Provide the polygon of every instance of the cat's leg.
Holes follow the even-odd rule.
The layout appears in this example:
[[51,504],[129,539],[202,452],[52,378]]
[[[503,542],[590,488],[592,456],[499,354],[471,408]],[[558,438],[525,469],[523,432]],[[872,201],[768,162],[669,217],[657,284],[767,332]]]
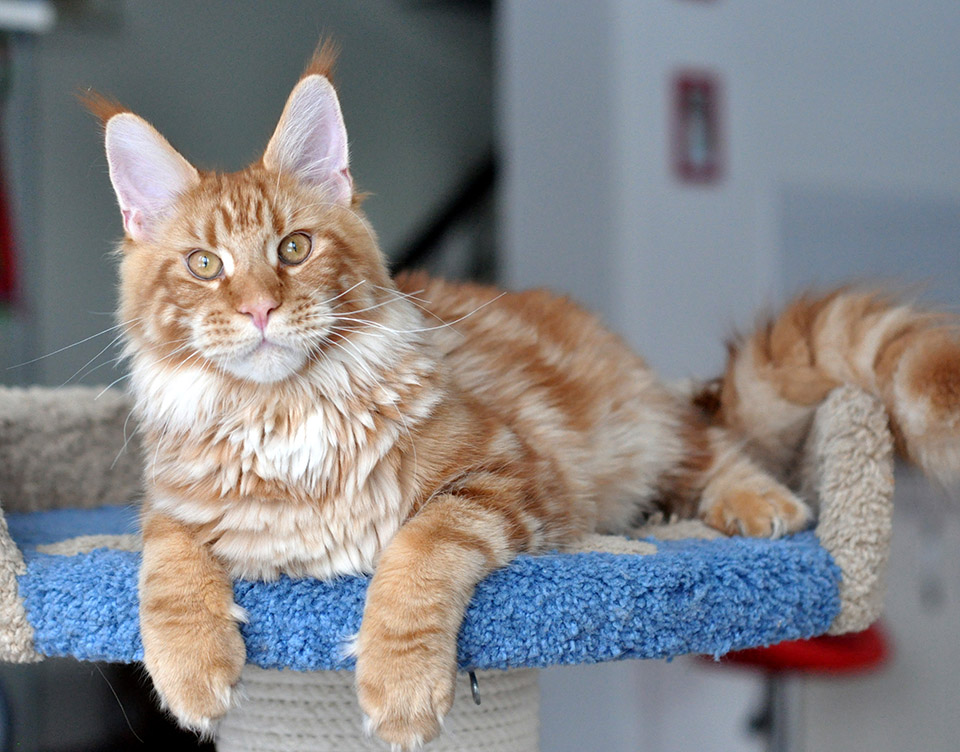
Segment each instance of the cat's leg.
[[238,627],[245,614],[234,602],[232,583],[223,566],[198,539],[191,528],[163,514],[148,511],[143,526],[143,560],[140,573],[140,626],[144,650],[144,662],[162,702],[182,726],[209,736],[216,721],[234,704],[236,686],[245,661],[245,647]]
[[760,467],[739,448],[722,428],[706,428],[711,460],[704,470],[698,513],[701,519],[709,525],[728,534],[764,537],[774,537],[803,530],[813,517],[810,508],[789,489]]
[[402,749],[414,749],[437,735],[453,701],[457,664],[457,635],[476,584],[491,571],[508,563],[517,553],[530,545],[533,521],[521,510],[522,488],[516,479],[480,472],[460,485],[457,495],[441,495],[432,500],[399,530],[382,554],[369,588],[362,623],[354,648],[357,656],[356,680],[360,704],[367,717],[368,730]]

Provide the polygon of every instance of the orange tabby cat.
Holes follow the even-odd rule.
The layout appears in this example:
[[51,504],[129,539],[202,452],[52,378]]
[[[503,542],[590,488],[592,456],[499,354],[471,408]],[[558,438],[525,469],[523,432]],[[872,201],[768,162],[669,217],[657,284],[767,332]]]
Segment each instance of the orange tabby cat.
[[520,553],[549,550],[588,531],[622,531],[650,512],[699,518],[726,532],[773,536],[803,528],[811,518],[809,507],[738,448],[745,438],[782,460],[816,405],[834,385],[850,379],[884,396],[907,451],[936,470],[956,468],[958,346],[927,318],[863,298],[840,296],[802,305],[735,351],[712,425],[688,401],[662,386],[640,359],[575,304],[544,292],[501,294],[482,286],[446,284],[415,275],[392,280],[354,190],[341,111],[329,75],[332,57],[328,46],[318,53],[292,92],[262,159],[237,174],[198,172],[141,118],[101,99],[91,104],[104,121],[110,174],[123,216],[120,318],[126,322],[136,408],[147,449],[140,598],[145,662],[162,701],[184,726],[206,732],[232,705],[245,654],[238,626],[245,616],[232,600],[231,579],[374,573],[355,650],[358,698],[375,734],[406,749],[435,737],[453,699],[458,629],[476,582]]

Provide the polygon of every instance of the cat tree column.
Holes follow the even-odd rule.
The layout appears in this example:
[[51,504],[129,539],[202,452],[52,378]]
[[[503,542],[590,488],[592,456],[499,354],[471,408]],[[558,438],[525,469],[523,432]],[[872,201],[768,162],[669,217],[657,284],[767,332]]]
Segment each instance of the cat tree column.
[[[243,673],[245,697],[241,706],[230,713],[221,725],[217,745],[218,752],[384,752],[385,743],[363,734],[358,723],[361,714],[356,697],[353,671],[300,672],[289,670],[266,670],[248,664]],[[439,752],[533,752],[539,749],[539,692],[536,669],[518,669],[507,671],[477,671],[481,702],[479,706],[473,702],[468,674],[458,674],[457,695],[452,709],[444,721],[444,733],[427,748]]]

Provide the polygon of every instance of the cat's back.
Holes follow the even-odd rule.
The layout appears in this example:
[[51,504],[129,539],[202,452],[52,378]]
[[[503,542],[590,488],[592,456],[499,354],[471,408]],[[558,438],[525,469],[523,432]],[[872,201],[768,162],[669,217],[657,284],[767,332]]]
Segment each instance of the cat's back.
[[424,312],[425,326],[430,328],[445,360],[450,364],[455,381],[464,389],[481,397],[486,403],[509,410],[519,407],[518,403],[535,401],[563,411],[578,429],[594,425],[624,404],[657,387],[652,375],[640,357],[590,313],[570,299],[542,289],[517,292],[507,292],[482,284],[443,281],[418,272],[401,274],[395,280],[402,293],[414,297],[414,301]]

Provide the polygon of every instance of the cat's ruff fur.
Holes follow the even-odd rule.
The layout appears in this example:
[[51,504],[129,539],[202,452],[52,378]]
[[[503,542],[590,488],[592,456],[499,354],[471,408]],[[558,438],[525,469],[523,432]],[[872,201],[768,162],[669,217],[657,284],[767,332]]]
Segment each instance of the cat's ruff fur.
[[[748,345],[734,360],[712,426],[692,405],[666,388],[623,343],[570,301],[542,292],[500,294],[489,288],[438,282],[416,275],[392,281],[352,188],[342,116],[329,77],[330,54],[322,51],[292,92],[262,160],[237,174],[198,173],[148,123],[116,106],[103,106],[110,173],[124,219],[120,305],[147,462],[140,620],[146,664],[162,699],[182,724],[205,732],[232,705],[244,653],[229,578],[374,572],[356,645],[358,694],[375,734],[407,749],[435,736],[452,699],[457,631],[476,582],[523,551],[541,551],[591,531],[619,531],[651,512],[699,518],[726,532],[768,536],[798,530],[810,520],[808,507],[739,448],[745,439],[773,451],[830,391],[816,390],[797,402],[789,380],[775,381],[778,348]],[[288,265],[279,252],[292,233],[312,239],[312,256]],[[184,262],[197,248],[214,255],[223,271],[200,278]],[[872,384],[911,427],[917,411],[899,412],[897,380]],[[765,424],[747,388],[768,396],[774,420]],[[903,318],[894,329],[900,340],[915,331]],[[915,376],[901,389],[921,389]]]

